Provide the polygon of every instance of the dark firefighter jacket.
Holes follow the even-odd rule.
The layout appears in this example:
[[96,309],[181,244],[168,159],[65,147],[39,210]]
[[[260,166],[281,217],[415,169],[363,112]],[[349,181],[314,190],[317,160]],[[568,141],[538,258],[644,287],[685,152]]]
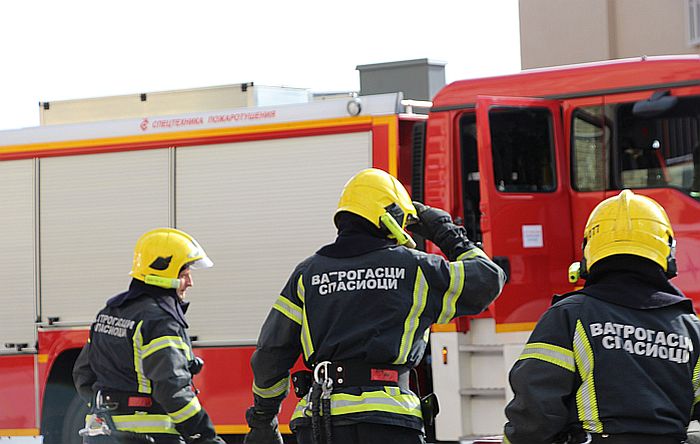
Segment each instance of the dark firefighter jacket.
[[91,327],[89,341],[81,352],[75,365],[73,375],[76,388],[83,399],[92,403],[96,391],[151,398],[153,405],[147,408],[128,408],[122,404],[113,415],[115,425],[121,430],[152,434],[156,433],[179,434],[187,438],[199,434],[205,437],[215,437],[214,427],[191,387],[192,377],[189,367],[194,358],[190,340],[185,330],[187,326],[175,290],[168,290],[146,284],[134,278],[127,292],[118,295],[109,300],[106,307],[100,311]]
[[510,373],[510,381],[515,397],[506,408],[505,442],[516,444],[549,444],[561,433],[578,428],[590,433],[609,434],[646,434],[685,439],[688,423],[700,415],[695,409],[700,397],[700,324],[690,301],[666,279],[661,268],[649,261],[631,256],[615,256],[600,262],[601,266],[587,281],[583,289],[556,299],[555,303],[540,319],[522,353]]
[[[500,292],[505,279],[504,272],[478,249],[463,252],[457,260],[450,262],[440,256],[428,254],[396,245],[395,241],[373,236],[364,230],[340,230],[337,240],[300,263],[293,272],[262,327],[256,350],[251,360],[254,377],[253,390],[257,409],[275,413],[288,391],[290,370],[301,353],[307,366],[324,361],[360,361],[371,364],[382,364],[412,367],[420,361],[425,349],[430,325],[437,322],[446,323],[456,316],[479,313],[487,307]],[[359,386],[335,388],[331,397],[331,412],[335,424],[366,422],[401,426],[419,430],[423,428],[419,399],[408,388]],[[301,399],[292,417],[291,428],[310,424],[310,412],[303,413],[310,400],[309,395]]]

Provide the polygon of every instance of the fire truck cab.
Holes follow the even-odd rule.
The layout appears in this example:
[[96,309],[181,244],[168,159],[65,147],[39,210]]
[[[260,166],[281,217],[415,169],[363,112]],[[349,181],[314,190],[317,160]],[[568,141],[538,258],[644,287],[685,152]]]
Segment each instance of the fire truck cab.
[[458,81],[447,86],[436,95],[425,129],[425,147],[413,183],[413,194],[429,205],[445,208],[461,217],[471,239],[483,242],[487,252],[507,271],[509,278],[503,292],[484,316],[456,322],[449,331],[434,330],[431,337],[433,379],[442,404],[451,406],[437,417],[436,437],[444,441],[499,433],[505,420],[503,407],[512,394],[508,393],[507,375],[540,315],[548,308],[553,294],[574,290],[567,280],[568,265],[581,259],[582,234],[588,215],[596,204],[626,188],[655,199],[666,209],[673,225],[677,242],[678,277],[672,281],[689,297],[700,303],[700,122],[700,58],[692,56],[631,59],[534,70],[503,77]]

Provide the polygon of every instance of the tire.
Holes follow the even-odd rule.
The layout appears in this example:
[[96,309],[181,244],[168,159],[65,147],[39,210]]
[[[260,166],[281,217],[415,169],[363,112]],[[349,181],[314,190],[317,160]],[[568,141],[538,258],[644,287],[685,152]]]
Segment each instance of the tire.
[[61,444],[82,444],[82,439],[77,432],[85,426],[85,416],[89,413],[89,409],[85,402],[80,397],[77,392],[66,409],[63,424],[61,436]]

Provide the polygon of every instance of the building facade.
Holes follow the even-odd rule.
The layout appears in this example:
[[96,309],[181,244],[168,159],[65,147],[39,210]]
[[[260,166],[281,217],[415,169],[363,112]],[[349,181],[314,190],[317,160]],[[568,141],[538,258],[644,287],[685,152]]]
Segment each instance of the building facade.
[[522,69],[641,56],[676,54],[700,54],[700,0],[519,0],[520,14],[521,62]]

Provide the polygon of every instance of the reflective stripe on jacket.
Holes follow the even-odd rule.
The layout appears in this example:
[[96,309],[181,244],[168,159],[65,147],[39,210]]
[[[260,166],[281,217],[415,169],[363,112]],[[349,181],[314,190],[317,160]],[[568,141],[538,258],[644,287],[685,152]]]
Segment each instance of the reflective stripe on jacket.
[[628,307],[608,302],[615,294],[603,295],[601,287],[591,286],[556,303],[543,315],[510,373],[510,380],[515,396],[505,409],[509,421],[505,426],[506,442],[517,444],[549,444],[558,436],[575,426],[592,433],[619,434],[630,433],[656,435],[685,439],[687,424],[698,414],[693,412],[700,398],[700,368],[698,361],[700,342],[700,323],[687,300],[666,306],[645,309]]
[[[440,256],[393,245],[386,246],[352,257],[331,257],[315,254],[298,265],[274,304],[261,330],[256,351],[251,361],[254,373],[253,391],[258,409],[267,407],[272,413],[289,391],[289,371],[301,354],[308,366],[316,362],[361,360],[366,363],[415,366],[422,358],[427,342],[430,325],[437,322],[446,323],[456,316],[481,313],[500,292],[505,279],[503,271],[478,249],[469,250],[452,263]],[[335,389],[331,397],[332,414],[350,422],[373,422],[422,429],[419,398],[414,394],[398,387],[346,387]],[[309,397],[301,400],[292,418],[292,428],[308,423],[309,419],[303,412]]]
[[133,280],[129,290],[131,295],[121,298],[119,305],[108,305],[98,313],[91,327],[89,343],[83,348],[74,368],[74,381],[79,392],[86,401],[91,401],[97,391],[142,394],[151,396],[154,405],[136,414],[132,414],[136,409],[121,405],[114,414],[115,425],[128,431],[171,434],[179,431],[185,436],[200,434],[207,436],[215,436],[213,425],[192,388],[192,376],[188,367],[194,357],[184,321],[177,318],[166,304],[177,304],[174,290],[165,290]]

